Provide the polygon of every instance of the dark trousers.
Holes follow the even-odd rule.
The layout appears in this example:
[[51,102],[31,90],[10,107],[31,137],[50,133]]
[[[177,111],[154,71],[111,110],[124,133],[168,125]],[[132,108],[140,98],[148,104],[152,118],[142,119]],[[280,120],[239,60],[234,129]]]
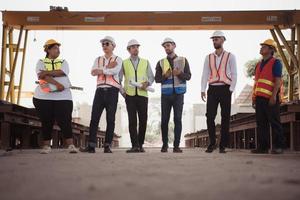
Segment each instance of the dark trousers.
[[[129,96],[127,95],[125,100],[128,114],[129,125],[129,129],[132,146],[133,147],[142,147],[144,143],[145,136],[147,124],[148,106],[148,99],[147,97],[139,96]],[[138,117],[139,127],[137,132],[137,115]]]
[[89,138],[89,146],[92,147],[96,147],[97,145],[97,134],[100,118],[104,109],[106,110],[106,122],[107,124],[105,138],[105,145],[107,146],[111,145],[113,139],[115,126],[115,116],[117,108],[118,99],[118,95],[119,89],[115,88],[116,87],[112,87],[110,88],[97,88],[94,98],[92,109],[90,125]]
[[260,149],[266,150],[269,148],[270,142],[270,126],[271,124],[274,147],[277,148],[283,148],[284,146],[284,139],[281,122],[280,121],[280,104],[278,100],[274,106],[270,106],[269,104],[269,100],[267,98],[261,97],[256,97],[255,109],[256,113],[257,133],[257,143],[258,141],[257,148]]
[[42,126],[42,130],[43,140],[47,141],[52,139],[53,126],[56,120],[58,126],[60,127],[62,133],[64,138],[68,139],[73,137],[71,123],[72,123],[72,119],[73,103],[71,100],[45,100],[34,98],[33,99],[33,103],[36,109],[38,115],[41,121]]
[[215,118],[217,114],[218,106],[220,103],[221,111],[221,139],[219,145],[220,148],[225,148],[227,145],[228,136],[229,132],[230,114],[231,110],[231,92],[229,89],[230,85],[222,85],[216,86],[210,85],[207,94],[207,106],[206,110],[207,110],[206,114],[207,120],[207,125],[210,141],[210,145],[215,145],[216,143],[216,135]]
[[166,95],[162,94],[161,101],[161,109],[162,113],[161,116],[161,124],[162,138],[163,144],[164,146],[168,146],[168,127],[170,116],[171,110],[173,107],[174,115],[174,126],[175,124],[174,131],[174,147],[179,147],[182,129],[182,115],[184,100],[184,94],[178,94]]

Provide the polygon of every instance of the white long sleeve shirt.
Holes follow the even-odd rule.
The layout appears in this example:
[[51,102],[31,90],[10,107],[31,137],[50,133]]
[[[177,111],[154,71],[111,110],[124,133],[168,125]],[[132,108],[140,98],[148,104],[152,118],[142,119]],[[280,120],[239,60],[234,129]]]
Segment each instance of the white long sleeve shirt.
[[[116,60],[117,64],[114,68],[107,68],[107,66],[109,63],[109,61],[112,56],[109,58],[107,58],[104,56],[103,55],[104,59],[103,74],[108,75],[113,75],[114,79],[120,83],[119,76],[120,71],[122,68],[122,59],[119,57],[118,56]],[[95,60],[91,70],[92,72],[95,69],[99,69],[99,65],[98,61],[99,57],[98,56]],[[97,87],[99,87],[103,88],[107,87],[111,87],[113,86],[105,85],[101,85]],[[115,56],[114,54],[113,56]]]
[[[228,63],[227,61],[226,72],[227,76],[231,79],[230,91],[232,92],[235,90],[237,79],[237,68],[236,59],[234,55],[235,54],[230,53]],[[201,92],[206,92],[206,90],[209,78],[211,74],[211,72],[209,64],[209,55],[207,55],[205,59],[202,76],[201,83]],[[218,70],[219,66],[222,56],[223,52],[219,57],[214,51],[213,55],[214,53],[216,57],[216,66]],[[223,83],[214,83],[210,85],[226,85]]]

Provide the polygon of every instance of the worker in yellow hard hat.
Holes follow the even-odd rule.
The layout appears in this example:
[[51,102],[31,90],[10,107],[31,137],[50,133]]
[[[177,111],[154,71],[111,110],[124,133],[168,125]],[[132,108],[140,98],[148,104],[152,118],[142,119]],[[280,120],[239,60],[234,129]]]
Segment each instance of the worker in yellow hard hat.
[[282,127],[280,120],[280,88],[282,84],[282,65],[280,60],[275,58],[274,55],[277,46],[275,42],[271,39],[267,39],[259,45],[261,45],[260,53],[263,58],[257,65],[255,71],[255,81],[253,89],[253,106],[255,109],[256,114],[257,132],[257,140],[256,149],[250,152],[258,154],[263,154],[268,153],[270,141],[269,134],[270,136],[269,129],[270,125],[271,125],[274,144],[271,153],[276,154],[283,153],[284,143],[284,139]]
[[271,39],[268,39],[266,40],[262,43],[260,44],[261,46],[266,45],[270,47],[275,51],[273,52],[276,52],[277,46],[276,42],[275,41]]
[[60,54],[60,43],[50,38],[43,47],[47,57],[39,60],[36,66],[36,72],[40,84],[36,88],[34,93],[33,102],[42,124],[43,147],[40,153],[47,154],[51,152],[50,142],[52,138],[53,126],[55,121],[56,121],[61,130],[63,136],[66,140],[66,144],[68,145],[68,149],[70,153],[77,153],[77,150],[74,145],[71,125],[72,119],[72,114],[73,106],[72,97],[70,89],[71,84],[68,77],[69,71],[69,67],[66,60],[58,58]]
[[47,51],[50,46],[57,45],[59,48],[61,45],[61,44],[55,40],[54,39],[50,39],[46,41],[43,47],[44,47],[44,51],[47,52]]

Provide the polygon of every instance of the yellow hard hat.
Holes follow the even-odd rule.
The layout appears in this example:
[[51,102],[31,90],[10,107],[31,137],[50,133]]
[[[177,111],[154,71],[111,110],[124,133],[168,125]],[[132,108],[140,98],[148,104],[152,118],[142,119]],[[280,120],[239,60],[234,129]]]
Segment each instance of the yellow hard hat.
[[266,45],[270,46],[274,48],[275,51],[277,47],[277,45],[275,41],[271,39],[269,39],[265,40],[262,44],[261,42],[260,45]]
[[53,39],[50,39],[46,41],[44,45],[45,50],[49,45],[56,44],[59,46],[62,45],[60,43]]

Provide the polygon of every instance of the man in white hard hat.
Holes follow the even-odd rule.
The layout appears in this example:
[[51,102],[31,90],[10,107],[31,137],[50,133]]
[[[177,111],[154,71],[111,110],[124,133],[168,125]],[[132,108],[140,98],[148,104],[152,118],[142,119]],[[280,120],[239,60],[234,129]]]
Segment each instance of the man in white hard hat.
[[[131,149],[127,150],[127,153],[134,153],[145,152],[143,147],[145,136],[147,124],[148,108],[148,95],[147,88],[154,82],[154,77],[149,61],[146,59],[139,57],[139,49],[140,45],[138,41],[133,39],[128,42],[127,49],[130,55],[128,59],[124,60],[120,76],[121,82],[124,75],[125,78],[124,83],[125,96],[125,100],[128,114],[130,136],[132,145]],[[137,116],[139,124],[137,130]],[[139,87],[135,86],[138,84],[142,85]],[[134,82],[135,84],[131,84]]]
[[113,38],[109,36],[107,36],[100,40],[104,54],[103,56],[100,56],[95,59],[91,72],[92,76],[97,76],[97,87],[94,98],[91,116],[88,147],[82,150],[84,152],[95,153],[95,147],[97,147],[97,134],[99,122],[101,116],[104,109],[106,110],[106,119],[107,123],[104,146],[104,153],[112,153],[110,148],[113,140],[115,124],[115,115],[117,107],[119,90],[121,86],[119,80],[119,73],[121,69],[122,65],[122,59],[119,57],[113,54],[116,44]]
[[206,89],[208,83],[209,87],[207,93],[207,105],[206,109],[207,125],[210,141],[210,143],[206,151],[207,153],[211,153],[216,147],[216,135],[215,118],[217,114],[218,105],[220,104],[221,110],[221,139],[219,143],[219,153],[226,153],[225,148],[227,145],[228,136],[229,132],[230,118],[231,106],[231,99],[232,93],[235,89],[237,78],[236,60],[233,54],[224,50],[223,45],[226,39],[224,33],[221,31],[215,31],[211,37],[215,50],[214,52],[206,56],[202,75],[201,86],[201,97],[204,102],[206,101]]
[[169,38],[165,38],[161,45],[162,45],[167,55],[167,57],[160,60],[157,64],[156,69],[155,80],[157,83],[161,83],[161,128],[163,145],[161,149],[162,153],[168,152],[168,128],[171,110],[173,106],[174,116],[174,134],[173,153],[182,153],[182,151],[179,146],[180,146],[180,142],[182,129],[182,113],[184,101],[184,95],[186,92],[186,82],[191,79],[191,74],[189,64],[186,58],[181,56],[176,56],[175,51],[176,45],[173,39]]

